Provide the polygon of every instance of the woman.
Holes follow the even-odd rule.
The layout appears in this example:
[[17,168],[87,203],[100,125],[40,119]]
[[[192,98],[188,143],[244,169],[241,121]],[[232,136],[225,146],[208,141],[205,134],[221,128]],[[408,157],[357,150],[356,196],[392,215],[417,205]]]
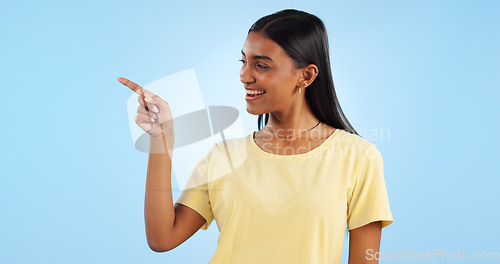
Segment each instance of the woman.
[[[375,254],[379,249],[382,228],[393,222],[384,181],[382,156],[374,144],[360,137],[346,119],[336,98],[330,67],[327,35],[323,22],[315,16],[298,10],[283,10],[259,19],[250,29],[242,50],[242,64],[240,78],[246,90],[247,112],[258,116],[258,131],[243,138],[229,140],[215,144],[208,154],[196,165],[182,194],[173,207],[170,175],[173,138],[172,117],[166,102],[135,84],[123,78],[118,79],[140,94],[136,123],[150,134],[150,151],[146,189],[145,212],[147,239],[152,250],[159,252],[168,251],[178,246],[200,229],[206,230],[214,218],[220,231],[217,250],[209,263],[340,263],[346,225],[350,233],[349,263],[378,263]],[[266,127],[261,128],[264,113]]]

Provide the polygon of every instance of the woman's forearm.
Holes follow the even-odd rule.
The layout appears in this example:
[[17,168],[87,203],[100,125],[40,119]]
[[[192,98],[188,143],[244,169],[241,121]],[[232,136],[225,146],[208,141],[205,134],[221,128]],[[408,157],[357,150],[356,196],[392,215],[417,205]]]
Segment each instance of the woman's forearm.
[[168,248],[168,241],[171,237],[175,218],[175,212],[173,204],[171,181],[171,171],[172,163],[171,152],[165,150],[165,144],[162,137],[150,137],[150,150],[148,163],[145,196],[145,203],[144,207],[145,219],[146,233],[148,244],[153,251],[166,251]]

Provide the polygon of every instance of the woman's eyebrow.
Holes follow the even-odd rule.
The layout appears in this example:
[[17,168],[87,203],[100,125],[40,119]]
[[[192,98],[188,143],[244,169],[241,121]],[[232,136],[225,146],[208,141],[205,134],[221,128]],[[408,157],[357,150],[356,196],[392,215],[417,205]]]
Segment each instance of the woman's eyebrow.
[[[251,58],[256,59],[264,59],[273,61],[270,57],[262,55],[255,55]],[[242,55],[246,57],[245,53],[242,51],[241,50]]]

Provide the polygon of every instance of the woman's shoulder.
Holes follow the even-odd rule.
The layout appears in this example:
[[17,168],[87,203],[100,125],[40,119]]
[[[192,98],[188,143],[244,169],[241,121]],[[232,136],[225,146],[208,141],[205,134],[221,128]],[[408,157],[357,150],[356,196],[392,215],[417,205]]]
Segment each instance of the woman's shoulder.
[[248,137],[248,135],[244,137],[234,137],[220,141],[214,144],[212,151],[211,164],[211,179],[214,180],[224,176],[233,171],[244,164],[247,159],[248,152],[247,151],[247,145],[245,141]]
[[355,152],[361,154],[365,152],[369,149],[372,148],[376,149],[376,145],[372,142],[364,138],[357,134],[352,132],[347,129],[343,129],[337,128],[339,130],[335,140],[335,147],[344,149],[350,152]]
[[243,153],[247,146],[246,141],[251,134],[246,136],[234,137],[230,138],[221,140],[215,143],[212,150],[218,154],[222,154],[227,155],[228,153],[232,153],[236,156],[236,153]]
[[236,137],[232,137],[227,139],[220,140],[215,143],[215,147],[220,147],[218,148],[225,147],[236,145],[240,145],[245,143],[245,140],[252,134],[248,134],[250,135]]

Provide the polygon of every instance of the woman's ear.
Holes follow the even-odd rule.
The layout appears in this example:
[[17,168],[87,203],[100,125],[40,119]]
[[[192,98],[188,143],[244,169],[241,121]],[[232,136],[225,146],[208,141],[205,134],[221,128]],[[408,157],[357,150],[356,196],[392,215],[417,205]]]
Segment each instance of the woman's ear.
[[314,81],[317,76],[319,72],[317,66],[313,64],[310,64],[303,69],[302,76],[302,81],[301,85],[307,84],[306,86],[308,86]]

